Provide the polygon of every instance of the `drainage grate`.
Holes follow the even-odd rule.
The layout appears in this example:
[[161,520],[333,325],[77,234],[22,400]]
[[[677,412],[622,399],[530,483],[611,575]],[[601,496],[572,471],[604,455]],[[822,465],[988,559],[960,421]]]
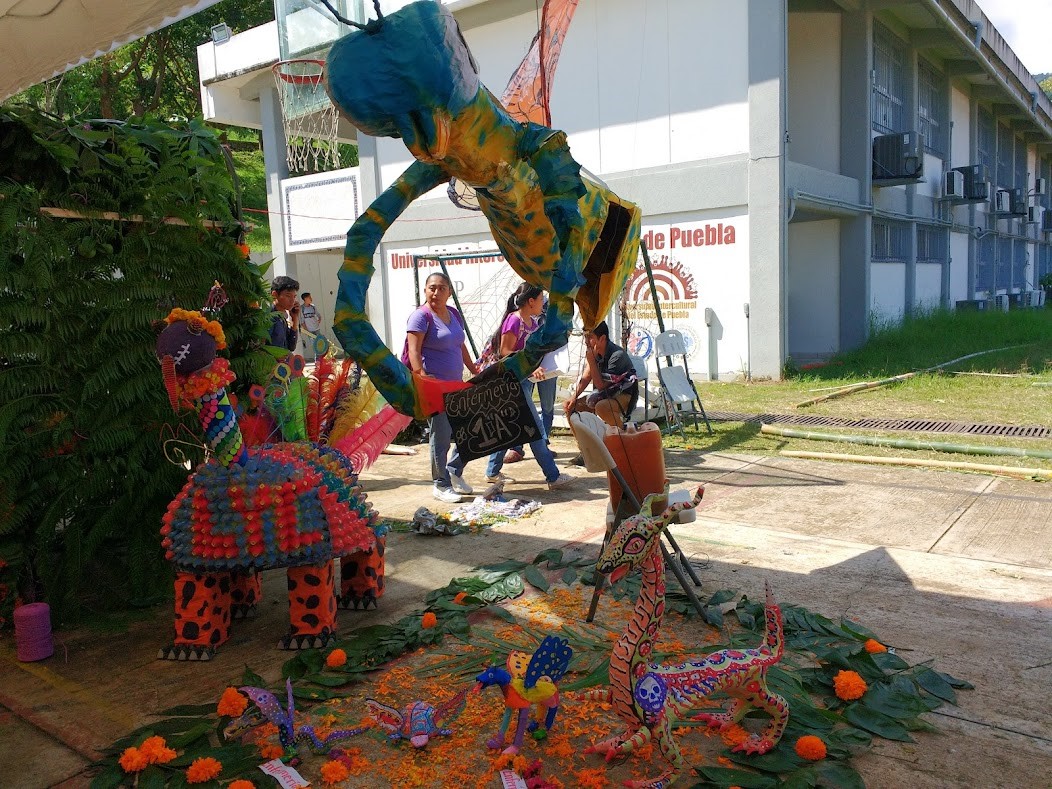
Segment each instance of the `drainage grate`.
[[921,432],[950,433],[1040,439],[1052,438],[1052,428],[1034,425],[1024,426],[985,424],[925,419],[853,419],[836,417],[768,414],[750,414],[716,411],[707,411],[711,421],[737,421],[753,423],[822,427],[836,427],[881,430],[895,430]]

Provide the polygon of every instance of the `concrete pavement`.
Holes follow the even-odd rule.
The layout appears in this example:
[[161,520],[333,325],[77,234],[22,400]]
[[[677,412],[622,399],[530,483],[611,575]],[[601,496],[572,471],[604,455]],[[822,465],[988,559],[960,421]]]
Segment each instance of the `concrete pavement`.
[[[772,457],[668,451],[666,468],[674,486],[707,485],[697,522],[674,528],[678,541],[699,566],[705,593],[730,586],[755,595],[769,579],[779,600],[801,604],[830,617],[848,615],[871,628],[912,663],[933,659],[937,668],[973,682],[975,690],[960,693],[960,707],[944,707],[930,716],[942,734],[919,734],[917,744],[881,743],[856,763],[870,786],[953,787],[1048,786],[1052,763],[1052,485],[941,471],[881,468]],[[264,576],[265,602],[257,619],[238,624],[231,639],[210,664],[171,663],[156,660],[157,648],[169,639],[170,611],[161,606],[120,634],[81,630],[56,632],[56,656],[36,664],[19,664],[9,636],[0,646],[0,762],[9,766],[0,785],[15,787],[85,786],[87,767],[96,752],[147,719],[148,714],[177,704],[211,701],[249,665],[271,680],[289,655],[273,648],[287,626],[283,574],[271,571]],[[343,627],[394,619],[422,606],[423,594],[478,565],[508,558],[530,559],[546,547],[566,547],[594,556],[602,537],[606,494],[605,477],[569,468],[582,479],[571,489],[549,492],[537,465],[530,459],[504,468],[519,480],[507,492],[544,502],[539,514],[480,533],[441,538],[393,533],[388,546],[388,590],[378,612],[340,612]],[[431,498],[426,446],[411,457],[385,456],[361,477],[370,499],[383,516],[408,520],[420,505],[436,510],[442,505]],[[468,466],[467,480],[482,488],[482,460]],[[568,439],[556,440],[561,462],[575,451]]]

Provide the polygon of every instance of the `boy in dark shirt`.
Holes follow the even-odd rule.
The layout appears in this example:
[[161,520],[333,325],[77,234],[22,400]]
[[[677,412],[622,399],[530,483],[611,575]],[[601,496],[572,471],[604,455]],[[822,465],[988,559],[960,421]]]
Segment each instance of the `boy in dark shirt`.
[[296,350],[298,340],[300,307],[297,299],[299,288],[299,282],[287,276],[278,276],[273,280],[271,293],[273,302],[272,315],[272,323],[270,331],[270,344],[276,347],[284,348],[291,352]]
[[[638,384],[632,362],[627,353],[609,339],[609,328],[603,320],[586,337],[586,360],[588,369],[578,383],[574,395],[564,403],[564,411],[567,416],[574,411],[593,412],[608,424],[620,428],[633,411],[638,393]],[[586,398],[580,396],[590,383],[595,391]]]

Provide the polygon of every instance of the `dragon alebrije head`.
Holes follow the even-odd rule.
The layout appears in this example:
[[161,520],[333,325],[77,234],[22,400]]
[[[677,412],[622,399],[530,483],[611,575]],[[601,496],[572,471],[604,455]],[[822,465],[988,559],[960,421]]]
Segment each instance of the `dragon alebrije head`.
[[699,486],[693,500],[669,506],[659,515],[652,515],[654,503],[668,497],[668,486],[662,494],[650,494],[644,500],[639,514],[626,519],[619,526],[610,540],[603,549],[597,562],[598,572],[611,574],[611,580],[615,582],[631,570],[638,569],[656,548],[661,532],[679,512],[700,502],[703,490]]

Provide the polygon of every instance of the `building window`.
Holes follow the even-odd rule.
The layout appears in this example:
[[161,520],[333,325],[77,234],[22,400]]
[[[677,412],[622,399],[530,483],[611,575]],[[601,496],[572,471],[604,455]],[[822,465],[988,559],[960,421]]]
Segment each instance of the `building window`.
[[873,48],[874,64],[872,98],[872,107],[873,129],[879,133],[886,134],[904,130],[904,109],[907,89],[906,70],[906,48],[902,41],[886,28],[878,24],[874,26],[874,37]]
[[980,107],[978,112],[977,131],[977,153],[978,163],[986,166],[988,173],[992,174],[994,170],[997,140],[996,135],[996,126],[993,115]]
[[1048,210],[1052,210],[1052,159],[1046,159],[1039,169],[1039,173],[1044,177],[1046,182],[1045,193],[1041,199],[1041,204]]
[[1052,244],[1038,244],[1038,264],[1036,274],[1035,285],[1043,275],[1052,275]]
[[1028,244],[1025,240],[1015,239],[1013,249],[1013,258],[1011,272],[1012,283],[1011,287],[1017,289],[1025,289],[1026,285],[1026,278],[1025,276],[1028,256],[1027,251]]
[[877,262],[907,262],[909,258],[910,246],[910,226],[905,223],[874,220],[872,227],[872,261]]
[[996,270],[994,286],[995,290],[1003,290],[1008,291],[1011,287],[1012,268],[1013,260],[1013,243],[1011,238],[1003,237],[997,238],[997,251]]
[[917,263],[938,264],[943,264],[949,261],[949,229],[931,226],[917,225]]
[[995,288],[996,254],[996,245],[997,239],[993,234],[984,236],[979,240],[977,248],[975,291],[985,291],[992,296]]
[[918,109],[919,129],[924,136],[926,150],[934,155],[945,158],[948,150],[948,116],[947,97],[948,89],[945,77],[925,61],[920,60],[918,72]]
[[997,125],[997,144],[995,184],[1003,188],[1011,188],[1013,184],[1013,144],[1014,138],[1010,129],[1002,125]]
[[1020,138],[1015,138],[1014,172],[1015,178],[1014,186],[1023,190],[1024,196],[1030,192],[1030,186],[1027,180],[1027,170],[1028,164],[1027,147],[1024,141]]

